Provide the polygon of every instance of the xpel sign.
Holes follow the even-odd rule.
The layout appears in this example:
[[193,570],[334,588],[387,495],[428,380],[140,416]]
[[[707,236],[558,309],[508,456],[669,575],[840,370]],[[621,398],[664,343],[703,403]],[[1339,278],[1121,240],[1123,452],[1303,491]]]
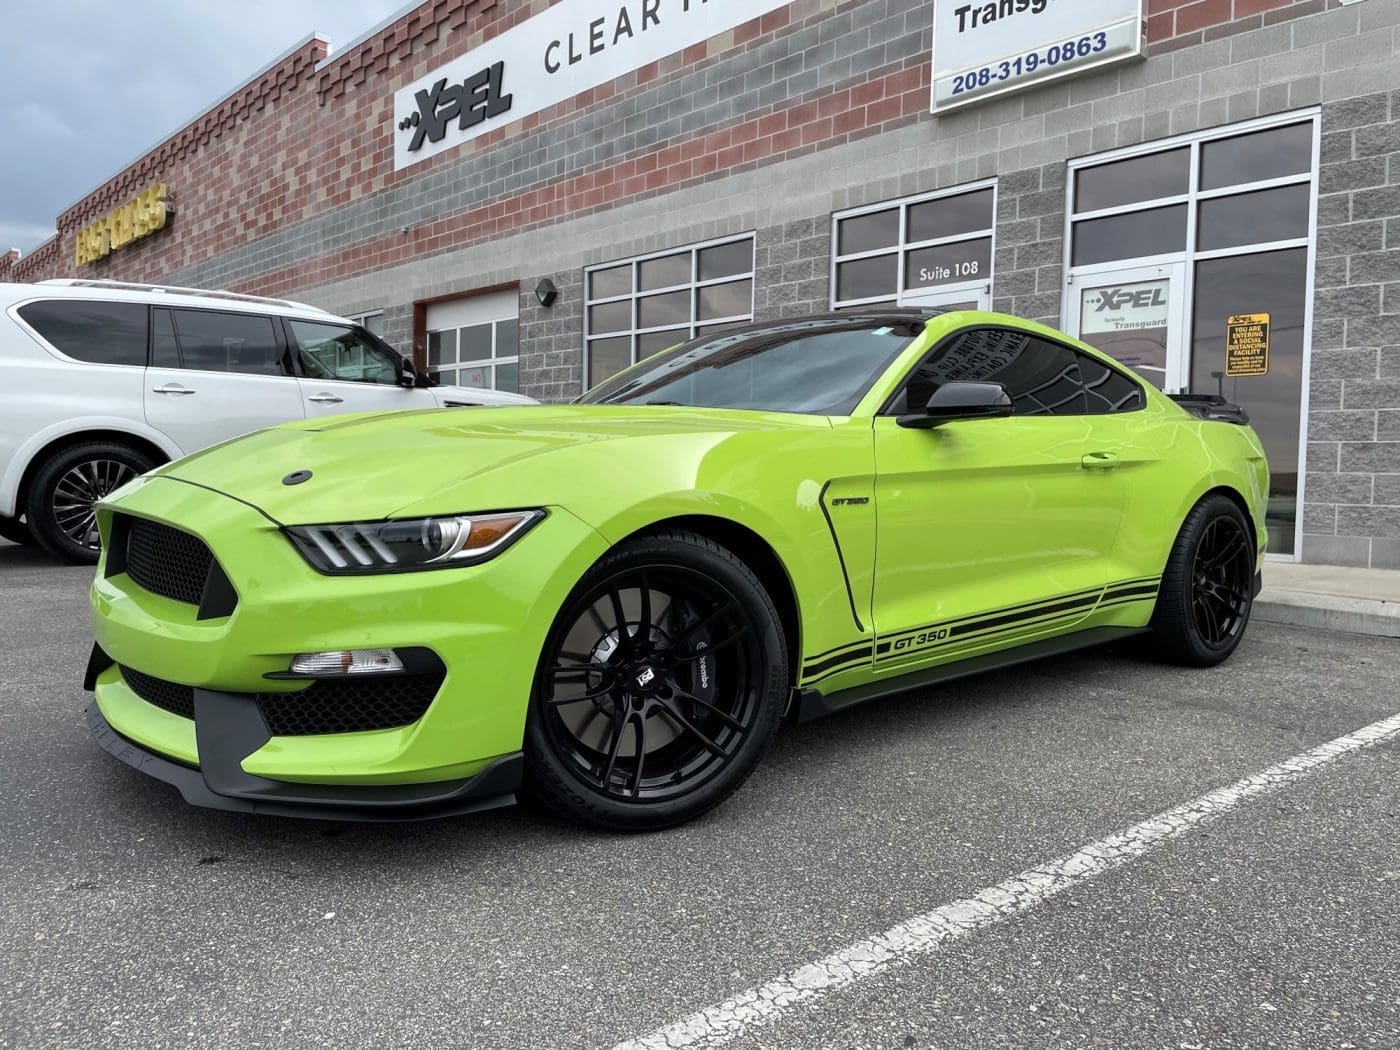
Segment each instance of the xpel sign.
[[789,0],[563,0],[394,93],[394,169],[401,170],[512,121],[516,121],[788,4]]

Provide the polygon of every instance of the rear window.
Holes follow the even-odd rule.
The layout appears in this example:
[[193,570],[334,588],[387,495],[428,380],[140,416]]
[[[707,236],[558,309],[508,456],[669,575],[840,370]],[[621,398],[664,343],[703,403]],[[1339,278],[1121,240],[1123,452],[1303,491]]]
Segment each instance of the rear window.
[[31,303],[20,308],[18,314],[52,346],[68,357],[88,363],[145,367],[147,352],[147,305],[138,303],[116,303],[66,299]]
[[285,375],[281,352],[271,318],[249,314],[221,313],[178,309],[172,311],[184,369],[268,375]]

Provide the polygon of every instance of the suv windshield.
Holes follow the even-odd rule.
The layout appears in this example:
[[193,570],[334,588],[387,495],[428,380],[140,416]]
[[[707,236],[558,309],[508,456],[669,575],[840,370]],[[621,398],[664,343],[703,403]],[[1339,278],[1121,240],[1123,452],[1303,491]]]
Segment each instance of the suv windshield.
[[796,321],[753,325],[700,337],[657,354],[597,386],[578,400],[585,404],[665,404],[830,415],[848,415],[879,376],[922,329],[924,317],[893,314],[854,314]]

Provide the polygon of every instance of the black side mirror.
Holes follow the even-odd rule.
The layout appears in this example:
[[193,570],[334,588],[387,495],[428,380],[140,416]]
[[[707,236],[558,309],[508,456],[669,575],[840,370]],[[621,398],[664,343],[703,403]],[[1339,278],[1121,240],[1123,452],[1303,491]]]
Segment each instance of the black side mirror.
[[900,427],[927,429],[952,421],[1012,416],[1014,407],[1006,388],[1001,383],[953,381],[939,386],[928,402],[925,412],[898,416],[896,422]]

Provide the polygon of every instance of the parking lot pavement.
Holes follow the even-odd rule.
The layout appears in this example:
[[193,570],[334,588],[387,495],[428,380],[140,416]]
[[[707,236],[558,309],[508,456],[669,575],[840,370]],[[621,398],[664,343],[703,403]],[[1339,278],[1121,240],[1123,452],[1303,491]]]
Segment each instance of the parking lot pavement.
[[[83,595],[89,570],[55,567],[39,554],[0,544],[0,705],[8,716],[0,749],[0,1046],[314,1046],[607,1047],[639,1036],[881,931],[1400,711],[1400,642],[1257,624],[1229,665],[1201,673],[1158,667],[1112,651],[1064,658],[864,707],[786,732],[741,794],[705,820],[665,834],[627,838],[576,830],[516,809],[420,826],[322,825],[204,812],[96,750],[85,738],[80,680],[89,644]],[[738,1032],[735,1047],[1393,1047],[1400,1043],[1400,743],[1360,750],[1016,916]]]

